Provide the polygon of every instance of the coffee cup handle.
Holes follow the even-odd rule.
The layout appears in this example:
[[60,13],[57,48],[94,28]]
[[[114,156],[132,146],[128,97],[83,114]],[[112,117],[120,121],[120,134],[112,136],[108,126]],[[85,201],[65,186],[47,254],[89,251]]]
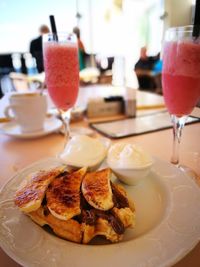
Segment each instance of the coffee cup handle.
[[13,120],[14,118],[14,117],[10,115],[10,110],[15,106],[12,105],[10,105],[6,107],[4,111],[4,114],[6,118]]

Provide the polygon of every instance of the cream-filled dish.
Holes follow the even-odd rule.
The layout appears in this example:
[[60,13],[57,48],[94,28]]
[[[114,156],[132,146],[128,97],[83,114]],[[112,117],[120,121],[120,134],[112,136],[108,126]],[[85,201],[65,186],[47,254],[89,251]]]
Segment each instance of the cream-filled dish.
[[143,149],[139,146],[134,144],[128,143],[116,143],[110,147],[107,157],[107,163],[119,180],[129,185],[135,185],[137,184],[150,173],[152,165],[153,165],[153,160],[151,156]]
[[107,158],[109,166],[113,167],[122,168],[139,168],[147,166],[152,164],[152,157],[144,150],[140,147],[134,144],[128,143],[119,143],[112,145],[108,152],[108,156]]
[[107,148],[99,139],[90,137],[85,135],[74,135],[69,141],[66,147],[64,152],[62,153],[60,157],[63,162],[68,165],[74,167],[78,167],[76,168],[87,166],[85,167],[93,168],[98,167],[99,164],[103,161],[106,156],[107,152]]

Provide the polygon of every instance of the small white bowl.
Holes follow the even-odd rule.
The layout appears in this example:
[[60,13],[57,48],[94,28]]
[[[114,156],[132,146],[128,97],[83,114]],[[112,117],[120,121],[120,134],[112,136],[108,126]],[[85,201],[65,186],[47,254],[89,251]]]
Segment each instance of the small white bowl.
[[101,165],[103,162],[105,158],[106,157],[102,157],[97,163],[91,164],[90,163],[86,164],[79,164],[68,162],[62,161],[66,164],[69,171],[75,171],[84,167],[87,167],[87,171],[92,172],[96,171]]
[[136,185],[141,182],[144,178],[148,176],[151,170],[153,163],[153,162],[148,165],[142,167],[134,168],[116,168],[110,167],[115,175],[116,175],[119,180],[124,183],[128,185]]
[[137,184],[147,176],[151,170],[151,168],[153,164],[153,160],[151,156],[144,149],[137,145],[136,144],[119,142],[119,143],[114,144],[109,148],[107,156],[107,163],[119,180],[129,185],[135,185]]
[[[66,149],[60,156],[60,160],[67,165],[69,170],[75,170],[79,169],[83,167],[87,167],[89,171],[94,171],[98,169],[106,157],[107,151],[110,145],[110,140],[106,138],[94,138],[84,135],[76,135],[72,137],[71,141],[67,144]],[[72,152],[73,147],[74,151]]]

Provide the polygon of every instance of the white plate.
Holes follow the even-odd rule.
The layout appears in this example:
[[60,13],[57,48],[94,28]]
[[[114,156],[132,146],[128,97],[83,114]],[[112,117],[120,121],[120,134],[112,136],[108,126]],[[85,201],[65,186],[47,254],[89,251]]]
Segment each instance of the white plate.
[[47,135],[61,128],[62,124],[61,120],[60,120],[56,118],[47,118],[45,121],[43,129],[39,131],[28,133],[22,133],[20,129],[19,125],[14,122],[11,122],[3,124],[0,129],[1,129],[2,133],[3,133],[10,136],[23,139],[28,139],[35,138]]
[[127,230],[123,241],[115,244],[100,245],[82,245],[73,243],[59,238],[46,231],[31,221],[31,219],[24,215],[15,207],[12,198],[19,184],[28,173],[41,169],[46,169],[60,164],[57,160],[50,158],[33,164],[20,172],[9,181],[4,187],[0,194],[0,243],[3,249],[7,254],[21,265],[31,267],[35,266],[42,267],[60,267],[64,266],[77,267],[100,267],[104,266],[127,267],[162,267],[170,266],[187,254],[198,242],[200,238],[200,190],[194,181],[170,164],[157,159],[155,161],[155,165],[151,174],[142,182],[136,186],[125,186],[129,196],[135,201],[137,219],[136,220],[136,228]]

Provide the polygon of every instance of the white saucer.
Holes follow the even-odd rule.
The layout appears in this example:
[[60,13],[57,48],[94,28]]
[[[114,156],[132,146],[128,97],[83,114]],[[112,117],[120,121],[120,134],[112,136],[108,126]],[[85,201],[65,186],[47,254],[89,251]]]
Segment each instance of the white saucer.
[[2,133],[3,133],[10,136],[23,139],[28,139],[35,138],[47,135],[61,128],[62,124],[61,120],[60,120],[56,118],[48,118],[45,120],[44,127],[42,130],[35,132],[26,133],[22,133],[20,128],[18,124],[14,122],[12,122],[6,123],[1,126],[1,129]]

